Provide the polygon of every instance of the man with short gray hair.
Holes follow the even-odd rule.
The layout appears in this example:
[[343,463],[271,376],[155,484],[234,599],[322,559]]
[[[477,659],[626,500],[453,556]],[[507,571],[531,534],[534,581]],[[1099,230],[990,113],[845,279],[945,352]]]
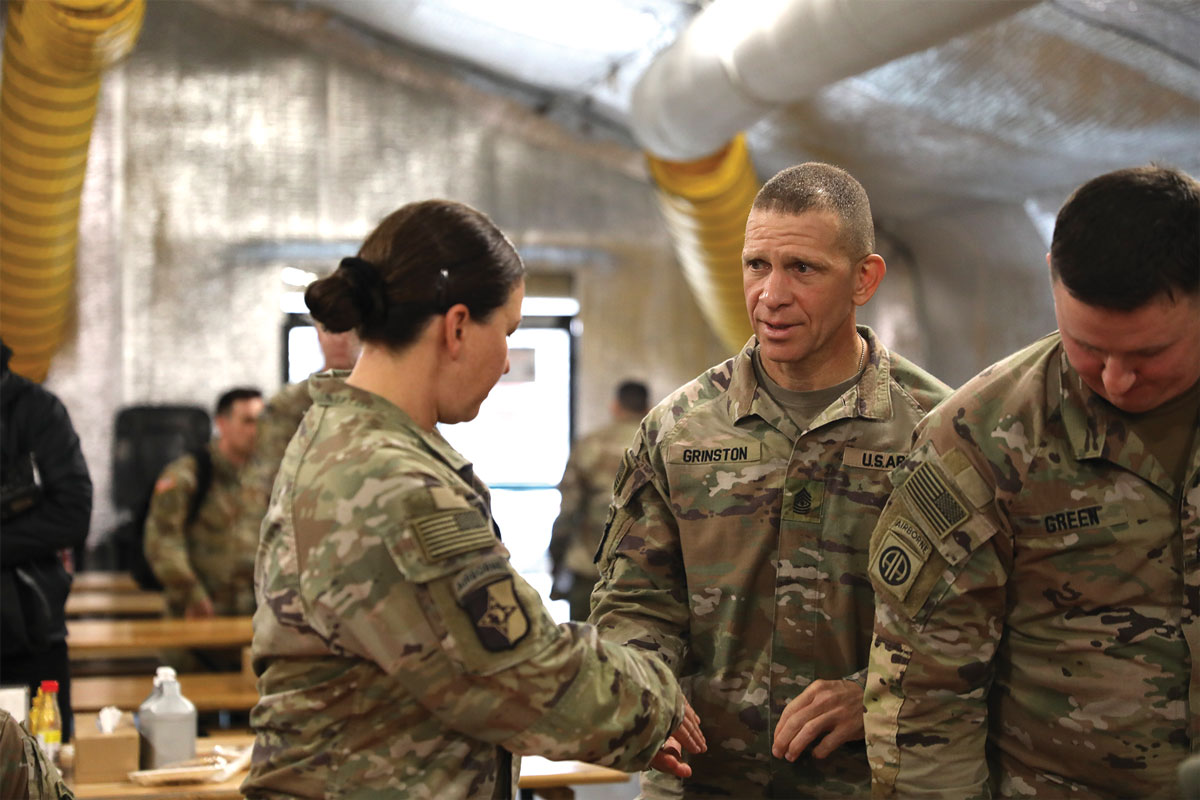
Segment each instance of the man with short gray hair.
[[601,578],[593,595],[592,620],[605,638],[656,653],[679,675],[709,743],[708,752],[687,757],[693,773],[687,780],[657,772],[642,773],[646,798],[861,796],[870,789],[862,737],[862,693],[875,602],[867,574],[868,538],[891,490],[888,471],[906,455],[915,423],[950,391],[943,383],[885,347],[868,327],[856,325],[855,310],[871,299],[887,268],[874,249],[874,231],[867,194],[852,176],[831,164],[809,163],[784,170],[762,186],[748,217],[743,253],[743,287],[754,335],[739,354],[680,388],[648,413],[623,460],[599,557]]

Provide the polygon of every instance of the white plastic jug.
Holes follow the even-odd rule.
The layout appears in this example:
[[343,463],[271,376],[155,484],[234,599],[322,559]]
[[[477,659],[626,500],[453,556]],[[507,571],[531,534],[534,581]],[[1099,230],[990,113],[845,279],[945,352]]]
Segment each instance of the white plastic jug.
[[142,769],[155,769],[194,757],[197,726],[197,712],[195,706],[183,696],[174,669],[167,667],[158,667],[154,681],[154,689],[149,697],[139,707],[137,725],[140,735],[140,752],[139,761]]

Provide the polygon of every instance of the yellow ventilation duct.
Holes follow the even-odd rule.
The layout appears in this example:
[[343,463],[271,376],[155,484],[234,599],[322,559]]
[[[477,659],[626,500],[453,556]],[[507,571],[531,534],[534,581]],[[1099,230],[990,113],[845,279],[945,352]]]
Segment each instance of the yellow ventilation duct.
[[751,334],[742,288],[741,257],[746,220],[759,185],[743,136],[739,135],[714,155],[694,161],[672,162],[647,155],[650,172],[657,186],[658,199],[684,275],[706,319],[729,350],[738,351]]
[[73,308],[75,263],[80,199],[93,121],[95,116],[101,71],[128,54],[134,45],[144,17],[144,0],[10,0],[4,43],[3,76],[0,85],[0,336],[14,352],[9,368],[38,382],[45,378],[51,358],[64,339]]

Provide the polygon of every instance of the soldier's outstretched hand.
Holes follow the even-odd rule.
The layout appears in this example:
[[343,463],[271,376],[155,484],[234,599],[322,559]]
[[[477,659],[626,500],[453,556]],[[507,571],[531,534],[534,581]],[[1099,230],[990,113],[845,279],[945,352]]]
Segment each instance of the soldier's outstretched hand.
[[698,753],[705,752],[707,748],[705,739],[700,729],[699,717],[685,699],[684,718],[651,762],[650,766],[661,771],[670,773],[682,778],[690,777],[692,768],[682,760],[682,752]]
[[792,761],[819,739],[811,754],[818,758],[825,758],[845,742],[863,738],[863,690],[854,681],[818,679],[785,706],[775,729],[772,750],[773,756]]

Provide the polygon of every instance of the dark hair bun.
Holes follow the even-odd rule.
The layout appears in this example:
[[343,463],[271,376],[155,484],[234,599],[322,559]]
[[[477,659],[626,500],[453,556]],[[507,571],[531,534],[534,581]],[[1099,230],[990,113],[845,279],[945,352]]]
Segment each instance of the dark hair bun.
[[331,275],[310,285],[305,294],[306,302],[313,317],[334,334],[352,329],[372,330],[385,323],[388,313],[387,309],[386,286],[377,267],[364,259],[355,256],[343,258],[335,272]]
[[340,270],[325,278],[315,281],[309,285],[305,292],[305,301],[312,318],[321,324],[329,332],[338,333],[358,328],[362,322],[361,314],[355,302],[353,291]]

